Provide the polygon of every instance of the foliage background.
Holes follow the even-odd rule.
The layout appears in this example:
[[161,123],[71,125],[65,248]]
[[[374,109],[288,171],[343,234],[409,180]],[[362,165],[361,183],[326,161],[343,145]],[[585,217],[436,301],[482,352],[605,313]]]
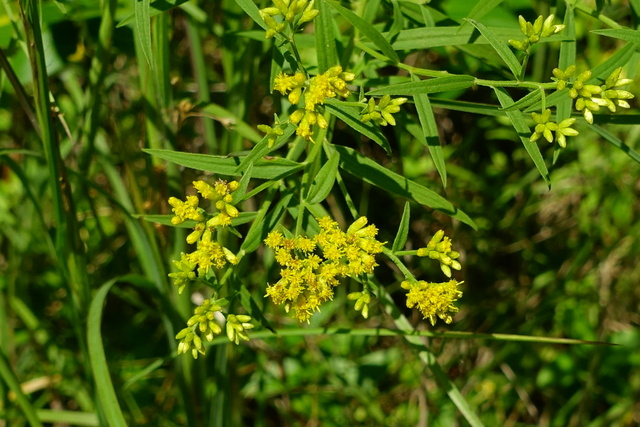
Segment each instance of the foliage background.
[[[170,261],[183,249],[184,231],[138,220],[132,214],[168,214],[167,197],[180,196],[199,172],[174,166],[140,151],[145,147],[224,155],[245,152],[261,139],[254,126],[271,121],[282,100],[269,92],[270,46],[235,1],[192,1],[153,16],[149,33],[140,32],[153,46],[151,68],[133,19],[124,20],[149,2],[121,2],[111,11],[108,3],[42,1],[43,38],[49,87],[56,107],[55,127],[75,204],[64,228],[79,235],[84,251],[63,250],[55,245],[61,225],[51,187],[51,161],[20,101],[38,104],[17,3],[4,0],[0,12],[0,47],[28,95],[17,93],[6,70],[0,75],[0,248],[0,345],[2,377],[0,384],[0,426],[51,423],[94,425],[109,415],[93,381],[103,382],[107,376],[88,360],[86,328],[102,339],[112,380],[127,422],[132,425],[463,425],[467,423],[417,356],[417,352],[400,337],[360,336],[356,329],[394,326],[379,306],[365,322],[351,308],[344,288],[300,336],[262,337],[242,346],[216,345],[198,362],[174,357],[173,336],[192,309],[188,296],[177,296],[166,278]],[[435,108],[449,179],[445,189],[426,149],[409,134],[410,115],[383,131],[393,148],[390,158],[374,144],[358,144],[346,126],[336,128],[333,143],[359,147],[367,156],[440,193],[474,219],[477,231],[434,210],[413,205],[410,247],[417,248],[442,227],[463,254],[464,295],[455,323],[435,329],[560,337],[616,343],[620,346],[571,346],[502,341],[431,338],[428,346],[485,425],[634,425],[640,422],[640,345],[639,320],[640,243],[638,163],[583,125],[552,166],[553,146],[539,145],[551,171],[551,190],[540,177],[506,117]],[[594,67],[610,57],[626,43],[589,32],[618,24],[637,29],[640,3],[614,0],[607,2],[577,2],[575,25],[579,67]],[[478,59],[464,47],[444,46],[401,53],[405,64],[491,79],[502,72],[494,61]],[[393,241],[405,200],[344,175],[359,211],[380,227],[382,240]],[[519,13],[530,20],[553,9],[561,18],[565,2],[487,1],[496,8],[479,20],[488,26],[516,29]],[[277,273],[267,253],[263,261],[238,272],[274,326],[296,330],[297,324],[261,298],[266,282]],[[547,81],[558,60],[558,43],[542,44],[529,65],[528,80]],[[459,25],[475,4],[451,0],[428,3],[440,25]],[[386,32],[396,21],[388,19],[395,1],[370,1],[351,5]],[[636,151],[640,144],[637,103],[633,103],[626,126],[601,123]],[[496,104],[489,88],[437,94],[434,106],[449,100]],[[362,75],[390,83],[401,72],[369,57]],[[405,303],[391,265],[384,265],[380,278],[401,308]],[[69,276],[80,263],[60,255],[84,253],[86,277],[79,289],[70,288]],[[87,320],[90,302],[105,298],[102,326]],[[638,95],[638,51],[625,68],[634,81],[629,90]],[[325,206],[338,219],[343,218],[341,202],[331,195]],[[436,272],[431,263],[412,263],[417,275]],[[416,312],[403,311],[420,330],[428,327]],[[347,333],[321,334],[315,327],[343,327]],[[403,16],[404,28],[418,25],[408,13]],[[103,284],[116,280],[108,294],[97,293]],[[314,49],[303,49],[303,59],[313,61]],[[12,378],[23,385],[22,399]]]

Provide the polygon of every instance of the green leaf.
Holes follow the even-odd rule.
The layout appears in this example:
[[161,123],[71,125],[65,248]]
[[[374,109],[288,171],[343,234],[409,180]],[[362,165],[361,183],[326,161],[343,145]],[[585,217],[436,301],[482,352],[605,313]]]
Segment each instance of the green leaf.
[[490,29],[483,24],[472,19],[464,19],[473,25],[489,42],[494,49],[510,69],[514,76],[518,79],[522,70],[521,65],[509,47],[506,41],[497,37]]
[[150,7],[150,0],[133,0],[134,4],[135,22],[135,30],[138,34],[140,42],[140,46],[151,70],[153,70],[155,66],[155,62],[153,59],[153,54],[151,42],[151,24],[149,11]]
[[369,91],[366,95],[396,95],[413,96],[417,94],[426,94],[443,92],[447,91],[465,89],[473,86],[475,81],[474,76],[460,75],[454,76],[440,77],[427,79],[416,82],[410,82],[387,86]]
[[607,140],[610,143],[622,151],[635,161],[640,163],[640,154],[627,145],[622,141],[606,130],[596,125],[588,124],[589,128],[597,133]]
[[395,63],[399,63],[399,57],[387,40],[383,37],[381,33],[370,24],[349,10],[336,3],[330,1],[322,0],[320,1],[325,2],[332,7],[350,23],[363,34],[368,37],[373,44],[380,49],[380,51]]
[[236,170],[238,174],[244,171],[251,165],[277,147],[283,142],[289,139],[296,129],[293,125],[289,124],[285,129],[283,135],[279,136],[272,147],[269,147],[268,141],[268,137],[266,136],[261,139],[257,145],[255,145],[248,155],[243,158]]
[[[517,111],[504,111],[510,120],[520,139],[525,149],[533,161],[540,174],[550,188],[551,184],[548,170],[538,146],[536,142],[530,142],[530,136],[531,132],[521,111],[515,110]],[[514,102],[508,94],[504,88],[494,88],[497,97],[503,108],[507,108]]]
[[[472,45],[485,45],[490,43],[484,36],[474,37],[475,29],[472,27],[447,26],[448,27],[425,27],[410,29],[406,29],[400,32],[392,44],[392,47],[396,50],[417,50],[430,49],[435,47]],[[491,28],[497,39],[502,40],[516,39],[520,38],[522,34],[519,29],[513,28]],[[539,43],[555,42],[563,40],[563,36],[559,34],[547,38],[541,39]]]
[[464,101],[443,99],[441,98],[433,98],[430,103],[434,107],[476,114],[491,116],[504,116],[505,114],[500,110],[498,106],[489,104],[484,104]]
[[273,333],[277,333],[269,321],[264,316],[263,312],[255,301],[252,295],[244,284],[240,284],[240,300],[243,307],[252,318],[253,319],[259,322],[261,326],[267,329]]
[[503,2],[503,0],[486,0],[482,1],[479,1],[469,13],[467,16],[468,19],[473,20],[478,20],[480,19]]
[[[30,401],[22,390],[20,382],[4,352],[4,348],[0,353],[0,378],[15,395],[15,399],[22,412],[26,419],[32,427],[42,427],[38,417],[36,411]],[[3,394],[6,389],[3,388]]]
[[[143,149],[144,152],[171,162],[193,169],[211,172],[218,175],[231,176],[237,176],[241,173],[237,169],[241,161],[241,157],[230,157],[178,152],[169,150],[151,149]],[[303,169],[304,165],[282,158],[262,158],[257,160],[253,163],[254,167],[252,176],[256,179],[281,179]]]
[[476,224],[462,211],[455,207],[445,199],[433,191],[390,170],[360,154],[350,148],[342,146],[332,146],[340,153],[340,167],[347,172],[389,192],[405,197],[418,203],[438,210],[471,226],[472,228],[477,229]]
[[98,404],[102,409],[109,426],[118,427],[126,427],[127,425],[122,412],[111,380],[110,373],[105,354],[102,340],[101,329],[102,313],[108,292],[117,281],[114,279],[104,284],[98,291],[90,304],[87,322],[87,340],[90,362],[98,396]]
[[250,164],[248,168],[244,172],[240,181],[239,182],[239,187],[234,191],[232,195],[233,199],[232,203],[235,204],[239,202],[243,199],[245,195],[250,181],[252,177],[253,169],[253,164]]
[[590,84],[597,84],[604,80],[617,68],[626,65],[634,54],[637,46],[631,42],[626,45],[604,62],[591,69],[592,73],[592,78],[587,82]]
[[[176,7],[180,6],[189,1],[190,0],[156,0],[150,4],[150,18],[164,12],[168,11]],[[116,27],[119,28],[127,25],[134,21],[136,17],[135,13],[134,13],[121,20]]]
[[[507,111],[522,110],[541,100],[541,94],[540,90],[534,90],[518,100],[508,107],[504,108],[500,108],[501,111]],[[548,107],[551,105],[546,102],[546,106]]]
[[318,72],[323,73],[332,67],[339,64],[336,46],[335,42],[337,38],[334,20],[325,1],[320,1],[315,4],[319,14],[314,20],[315,38],[318,66]]
[[269,28],[265,22],[264,22],[260,16],[258,8],[253,0],[235,0],[236,3],[260,26],[265,30],[268,30]]
[[640,31],[636,30],[628,29],[624,28],[622,29],[608,29],[594,30],[590,32],[600,35],[619,39],[634,43],[640,47]]
[[410,206],[409,202],[405,202],[403,214],[398,229],[396,236],[392,245],[392,252],[396,252],[402,249],[406,245],[409,230],[410,220]]
[[339,163],[339,153],[333,152],[326,163],[322,167],[316,176],[311,185],[306,199],[309,204],[316,204],[321,202],[328,196],[334,185]]
[[382,147],[388,155],[391,153],[391,148],[385,137],[372,121],[363,124],[360,118],[360,109],[347,105],[344,102],[331,99],[327,99],[325,102],[325,108],[356,131],[372,140]]
[[242,136],[255,143],[261,142],[262,137],[255,129],[239,118],[233,113],[217,104],[210,103],[204,105],[196,112],[190,114],[187,116],[204,116],[218,121],[231,131],[236,132]]
[[443,183],[443,187],[446,188],[447,182],[446,166],[442,146],[441,148],[439,133],[428,95],[424,94],[415,94],[414,100],[419,119],[422,129],[422,138],[418,138],[429,150],[429,151]]
[[258,248],[269,231],[273,230],[280,218],[283,214],[291,201],[294,193],[289,193],[284,195],[272,211],[267,213],[270,202],[268,200],[258,212],[258,215],[252,224],[241,246],[241,251],[248,253],[255,251]]
[[77,426],[93,426],[97,427],[100,426],[98,415],[92,412],[84,412],[55,409],[57,410],[39,409],[37,412],[38,418],[43,422],[55,424],[63,424]]

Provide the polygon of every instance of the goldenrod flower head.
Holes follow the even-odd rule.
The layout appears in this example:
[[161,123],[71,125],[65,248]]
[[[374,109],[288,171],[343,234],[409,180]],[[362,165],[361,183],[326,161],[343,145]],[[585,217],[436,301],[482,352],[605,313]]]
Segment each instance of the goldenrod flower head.
[[458,290],[458,285],[462,283],[455,280],[451,280],[443,283],[429,283],[425,281],[406,281],[402,282],[401,286],[409,291],[407,295],[407,308],[417,307],[425,318],[429,318],[431,324],[434,325],[438,317],[448,323],[452,322],[452,314],[455,314],[459,309],[452,304],[462,296],[462,292]]
[[461,270],[461,264],[457,260],[460,255],[458,252],[452,250],[452,244],[450,238],[445,236],[443,230],[439,230],[432,238],[426,247],[417,250],[417,255],[421,257],[428,257],[439,261],[441,269],[446,276],[450,278],[451,276],[451,268],[457,270]]
[[172,210],[175,215],[171,221],[173,225],[178,225],[189,219],[199,222],[205,221],[201,210],[198,208],[199,202],[198,197],[193,195],[187,196],[187,201],[182,201],[175,197],[170,197],[168,201],[173,208]]
[[298,103],[300,99],[302,89],[304,86],[306,79],[303,73],[298,72],[293,75],[288,75],[282,72],[280,72],[274,80],[274,90],[278,90],[283,95],[289,94],[288,99],[294,106]]
[[341,277],[372,273],[376,265],[375,254],[381,253],[383,244],[375,239],[377,228],[373,225],[366,226],[367,220],[364,216],[355,221],[346,232],[342,231],[336,222],[328,217],[317,219],[321,231],[313,237],[297,236],[293,238],[285,238],[280,231],[271,231],[263,242],[276,252],[276,262],[282,266],[280,281],[268,286],[266,296],[270,297],[275,304],[284,304],[286,309],[293,309],[294,316],[299,322],[308,321],[313,312],[320,311],[320,305],[333,298],[333,287],[337,286]]
[[324,73],[314,77],[309,80],[309,86],[304,94],[305,102],[305,109],[309,111],[315,111],[316,105],[323,104],[326,98],[334,98],[338,95],[344,97],[348,97],[350,93],[347,87],[347,82],[352,81],[356,76],[352,73],[344,73],[341,66],[334,66]]

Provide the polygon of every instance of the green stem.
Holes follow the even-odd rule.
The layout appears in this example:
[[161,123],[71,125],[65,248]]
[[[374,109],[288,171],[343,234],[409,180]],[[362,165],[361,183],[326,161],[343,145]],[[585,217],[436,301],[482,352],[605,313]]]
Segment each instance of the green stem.
[[523,58],[522,63],[520,75],[518,77],[518,81],[523,81],[526,73],[526,68],[530,54],[528,51],[526,51]]
[[411,280],[415,281],[416,280],[415,276],[411,273],[401,260],[389,249],[383,246],[383,252],[399,269],[403,274],[407,280]]
[[539,89],[552,89],[556,87],[556,82],[543,83],[520,81],[511,81],[493,80],[477,79],[477,77],[474,81],[475,84],[480,86],[495,87],[500,87],[529,88],[538,90]]

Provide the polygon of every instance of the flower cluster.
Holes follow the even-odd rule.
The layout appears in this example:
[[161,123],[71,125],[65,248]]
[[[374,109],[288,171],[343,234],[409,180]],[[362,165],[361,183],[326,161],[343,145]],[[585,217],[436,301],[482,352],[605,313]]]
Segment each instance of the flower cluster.
[[293,308],[295,318],[300,322],[308,321],[314,311],[320,311],[320,305],[333,298],[333,288],[339,284],[339,279],[343,277],[353,277],[363,274],[371,274],[377,265],[375,255],[381,252],[384,244],[375,239],[377,228],[373,225],[367,225],[367,217],[362,217],[355,221],[345,232],[340,229],[337,223],[328,217],[317,219],[321,231],[311,238],[300,236],[288,238],[278,231],[270,232],[264,242],[267,246],[275,251],[276,260],[282,267],[279,281],[267,287],[267,294],[275,304],[284,304],[287,312]]
[[457,260],[460,255],[458,252],[452,250],[451,238],[444,236],[444,230],[439,230],[431,239],[427,246],[417,250],[417,255],[421,257],[428,257],[439,261],[441,269],[448,278],[451,278],[451,268],[457,270],[461,270],[461,265]]
[[519,23],[521,31],[525,36],[525,39],[521,40],[508,40],[509,44],[516,49],[524,52],[529,53],[531,46],[539,42],[542,38],[546,38],[558,33],[564,29],[566,25],[553,25],[553,21],[555,17],[552,13],[545,19],[540,15],[533,23],[526,21],[524,17],[519,16]]
[[407,100],[407,98],[396,98],[392,100],[389,95],[384,95],[380,100],[376,106],[375,98],[370,98],[361,114],[361,118],[362,122],[374,121],[376,123],[382,126],[386,126],[388,124],[395,127],[396,122],[392,114],[397,113],[400,109],[400,105],[404,104]]
[[[327,98],[348,97],[350,93],[346,83],[355,80],[355,74],[343,71],[342,67],[334,66],[322,74],[306,79],[304,75],[299,72],[292,75],[281,73],[277,75],[274,81],[274,90],[278,91],[283,95],[288,95],[288,100],[296,106],[303,97],[304,101],[304,108],[297,109],[289,118],[289,122],[297,126],[296,134],[308,140],[312,140],[313,126],[317,125],[320,129],[327,129],[328,123],[318,106],[323,104]],[[262,131],[275,141],[277,132],[271,128],[263,125]]]
[[[203,338],[210,342],[214,339],[215,336],[220,334],[222,330],[221,326],[216,322],[216,312],[221,318],[225,318],[221,311],[223,306],[228,302],[224,299],[205,299],[202,304],[194,310],[194,314],[187,322],[187,327],[183,329],[176,335],[176,339],[180,340],[178,347],[178,354],[186,353],[190,350],[193,357],[197,359],[199,354],[205,355],[205,350],[203,342]],[[240,339],[249,340],[246,331],[253,328],[253,324],[249,323],[252,317],[245,315],[240,315],[228,314],[226,317],[226,329],[229,340],[238,344]]]
[[259,11],[260,16],[268,27],[265,36],[267,39],[272,37],[276,34],[281,33],[286,27],[288,23],[293,31],[303,24],[312,21],[318,15],[319,11],[314,8],[314,0],[273,0],[274,6],[264,8]]
[[210,201],[214,208],[214,214],[209,213],[204,209],[199,207],[200,199],[195,195],[187,196],[186,202],[172,196],[169,201],[175,216],[171,219],[172,224],[178,225],[188,220],[196,221],[192,231],[186,238],[187,243],[196,245],[196,250],[188,254],[181,253],[181,259],[172,261],[179,271],[168,274],[181,294],[188,282],[195,280],[196,274],[202,276],[208,273],[211,267],[218,269],[223,268],[227,263],[238,264],[238,258],[228,249],[219,243],[216,238],[216,229],[231,225],[232,218],[238,217],[240,211],[234,206],[232,192],[239,188],[239,184],[235,181],[227,182],[219,179],[213,186],[203,181],[196,181],[192,183],[203,199]]
[[627,100],[634,98],[633,94],[625,90],[619,90],[620,87],[630,84],[633,80],[624,78],[620,78],[622,67],[615,69],[609,76],[602,85],[590,84],[588,82],[592,77],[592,73],[588,70],[578,75],[572,83],[567,81],[572,77],[575,72],[575,66],[573,65],[564,70],[554,69],[553,73],[556,79],[558,90],[570,84],[569,96],[575,100],[575,107],[577,111],[581,111],[585,119],[589,124],[593,123],[593,112],[599,111],[601,106],[606,107],[612,112],[616,112],[617,107],[626,108],[631,108]]
[[418,280],[409,275],[406,280],[401,283],[401,287],[408,291],[406,304],[408,308],[417,307],[425,318],[429,318],[432,326],[439,317],[447,323],[452,323],[452,315],[459,310],[452,304],[462,296],[462,292],[458,290],[458,284],[464,283],[451,278],[451,269],[460,270],[462,266],[458,260],[460,254],[452,249],[451,239],[444,235],[444,231],[439,230],[430,240],[427,246],[414,251],[407,252],[406,254],[415,254],[420,257],[427,257],[438,261],[442,271],[451,281],[440,283],[434,283]]
[[542,114],[532,113],[532,117],[535,123],[534,131],[530,138],[531,143],[537,140],[542,136],[550,143],[554,141],[554,137],[553,133],[555,133],[555,137],[560,147],[565,148],[566,146],[566,136],[574,136],[578,135],[578,131],[570,127],[575,123],[576,118],[568,118],[558,123],[550,121],[551,113],[551,109],[546,109]]
[[424,281],[403,281],[401,287],[408,290],[407,299],[407,307],[412,308],[416,305],[425,318],[429,318],[432,325],[434,325],[438,317],[448,323],[452,322],[452,314],[455,314],[459,309],[452,304],[462,296],[462,292],[458,290],[458,285],[462,283],[454,279],[447,282],[441,283],[431,283]]

